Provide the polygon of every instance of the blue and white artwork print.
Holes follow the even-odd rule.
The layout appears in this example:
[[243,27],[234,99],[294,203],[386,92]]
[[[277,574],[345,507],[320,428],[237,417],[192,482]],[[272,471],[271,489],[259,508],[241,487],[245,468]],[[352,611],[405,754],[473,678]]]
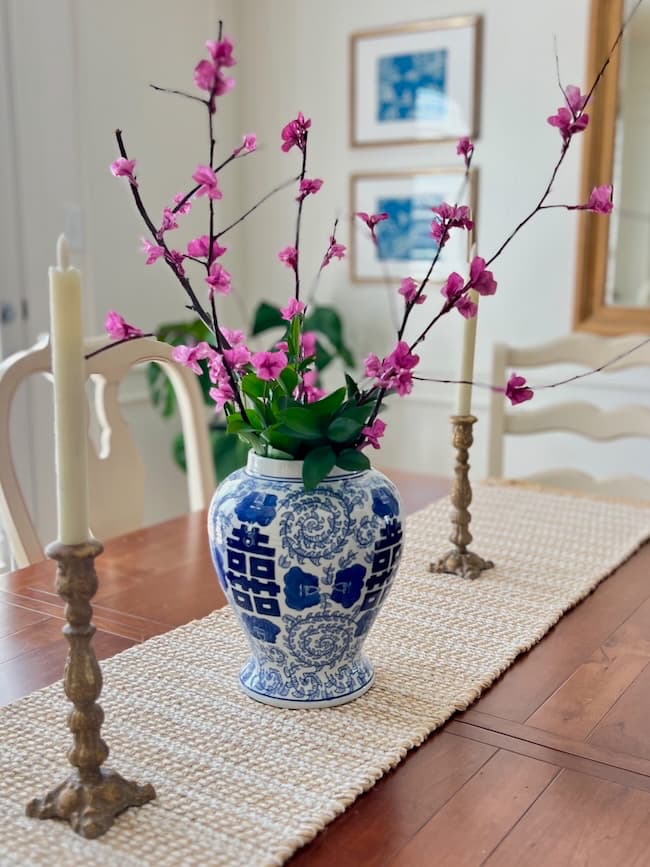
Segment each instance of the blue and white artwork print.
[[377,212],[386,212],[390,218],[377,226],[377,257],[383,261],[431,261],[436,252],[438,245],[431,235],[432,207],[443,201],[440,195],[429,196],[379,197],[377,201]]
[[448,67],[448,51],[444,48],[431,51],[408,53],[378,57],[377,62],[377,111],[376,120],[381,123],[400,121],[440,121],[445,119],[448,109],[447,87]]

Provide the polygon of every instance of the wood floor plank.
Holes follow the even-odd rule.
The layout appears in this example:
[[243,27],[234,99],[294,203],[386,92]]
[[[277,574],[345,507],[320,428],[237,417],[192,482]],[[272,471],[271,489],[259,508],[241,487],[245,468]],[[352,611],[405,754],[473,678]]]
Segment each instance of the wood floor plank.
[[572,771],[564,771],[543,793],[511,832],[497,847],[485,863],[493,867],[521,867],[528,864],[537,867],[610,867],[615,864],[624,867],[645,867],[649,863],[650,843],[650,794],[634,790]]
[[650,760],[650,667],[646,667],[598,724],[589,738],[589,743],[600,748],[606,748],[624,754]]
[[650,660],[650,601],[647,601],[584,663],[558,689],[526,722],[535,727],[573,739],[584,740],[643,670]]
[[308,847],[298,852],[288,863],[293,867],[301,867],[308,864],[312,867],[331,867],[335,850],[337,867],[379,867],[414,835],[417,830],[487,762],[495,752],[495,748],[441,731],[433,736],[401,763],[398,770],[389,773],[316,837]]
[[559,772],[557,768],[546,763],[504,751],[499,751],[446,803],[394,857],[384,862],[391,867],[431,867],[436,864],[474,867],[484,860],[535,801]]

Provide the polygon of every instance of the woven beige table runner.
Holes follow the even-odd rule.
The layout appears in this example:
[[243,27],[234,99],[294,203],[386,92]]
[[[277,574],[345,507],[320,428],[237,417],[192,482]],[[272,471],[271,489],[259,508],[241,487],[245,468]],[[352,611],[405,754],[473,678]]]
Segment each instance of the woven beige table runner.
[[84,841],[62,823],[25,818],[24,803],[61,781],[68,772],[64,755],[70,739],[65,726],[67,706],[59,683],[0,710],[0,863],[4,865],[174,865],[280,865],[458,709],[466,708],[523,651],[531,647],[569,609],[634,552],[650,535],[650,509],[514,488],[478,485],[472,512],[476,551],[498,564],[475,582],[427,573],[429,559],[444,552],[450,527],[447,502],[437,503],[409,518],[405,555],[396,585],[366,645],[376,668],[376,684],[363,698],[342,707],[315,711],[275,709],[258,704],[238,692],[237,674],[248,652],[230,611],[221,611],[128,650],[103,664],[105,684],[101,700],[106,712],[105,733],[114,767],[127,777],[154,784],[159,798],[147,806],[121,814],[112,830],[98,841]]

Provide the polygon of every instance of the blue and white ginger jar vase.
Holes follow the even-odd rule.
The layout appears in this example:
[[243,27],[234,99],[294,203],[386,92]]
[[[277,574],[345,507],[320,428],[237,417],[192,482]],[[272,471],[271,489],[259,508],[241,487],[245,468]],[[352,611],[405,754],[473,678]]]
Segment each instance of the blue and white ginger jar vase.
[[219,485],[211,503],[208,520],[211,551],[219,581],[245,633],[252,652],[240,675],[241,686],[249,696],[267,704],[285,708],[310,708],[340,705],[359,697],[371,687],[374,676],[373,666],[362,652],[363,643],[391,587],[400,558],[402,543],[401,505],[396,487],[377,470],[348,472],[335,468],[314,491],[305,492],[302,481],[302,462],[264,458],[250,452],[247,466],[231,474]]

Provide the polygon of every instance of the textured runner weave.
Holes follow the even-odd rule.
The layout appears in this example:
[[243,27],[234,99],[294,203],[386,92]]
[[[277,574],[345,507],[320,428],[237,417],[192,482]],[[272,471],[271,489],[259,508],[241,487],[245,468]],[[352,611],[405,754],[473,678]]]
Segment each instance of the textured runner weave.
[[281,864],[460,708],[465,709],[523,652],[538,642],[555,622],[650,537],[649,508],[504,486],[478,485],[473,506],[474,550],[497,563],[476,582],[428,573],[429,559],[444,553],[449,530],[449,504],[443,500],[412,516],[407,523],[406,546],[399,577],[365,647],[376,668],[376,683],[365,696],[346,706],[320,710],[282,710],[260,705],[239,692],[236,676],[248,653],[244,640],[229,610],[220,611],[130,649],[102,664],[105,683],[101,701],[107,715],[103,732],[112,752],[109,764],[126,777],[155,785],[158,797],[151,804],[124,812],[105,836],[95,841],[82,840],[66,824],[25,818],[24,803],[62,781],[68,772],[65,755],[69,740],[65,722],[68,706],[58,683],[0,710],[0,865],[160,865],[221,865],[251,867]]

